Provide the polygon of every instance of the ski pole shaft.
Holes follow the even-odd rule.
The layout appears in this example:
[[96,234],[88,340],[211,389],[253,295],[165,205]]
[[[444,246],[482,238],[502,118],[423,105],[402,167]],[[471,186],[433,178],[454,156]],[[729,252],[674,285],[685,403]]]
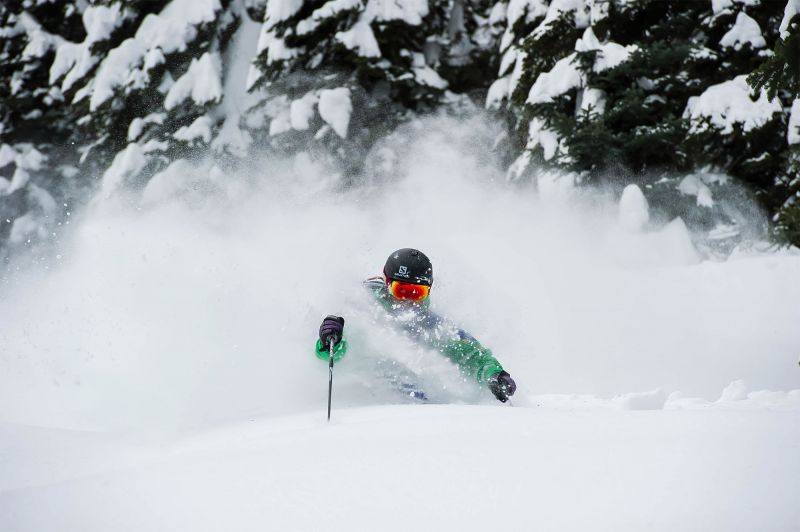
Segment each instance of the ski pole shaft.
[[332,380],[333,376],[334,354],[334,344],[333,339],[329,339],[329,352],[330,356],[329,361],[329,384],[328,403],[327,418],[330,422],[331,409],[332,395]]

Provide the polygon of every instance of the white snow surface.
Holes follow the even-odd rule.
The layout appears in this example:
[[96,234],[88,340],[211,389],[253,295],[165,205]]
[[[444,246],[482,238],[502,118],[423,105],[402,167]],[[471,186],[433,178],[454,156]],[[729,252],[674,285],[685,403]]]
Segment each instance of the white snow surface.
[[500,75],[506,75],[508,72],[516,63],[518,51],[517,48],[513,47],[505,51],[502,56],[501,61],[500,67],[498,73]]
[[693,121],[691,131],[700,131],[708,127],[699,120],[705,118],[709,119],[712,125],[724,134],[729,134],[733,132],[733,124],[740,123],[745,132],[761,127],[772,118],[774,113],[782,112],[782,106],[777,98],[770,100],[763,90],[756,101],[751,100],[750,95],[751,89],[746,80],[746,75],[740,75],[732,80],[711,86],[699,96],[690,98],[683,115]]
[[673,411],[608,411],[574,402],[572,409],[447,406],[400,406],[334,410],[332,423],[325,424],[323,410],[299,416],[246,420],[211,430],[187,432],[165,440],[131,441],[118,435],[0,424],[0,435],[16,458],[1,480],[0,523],[7,532],[135,530],[252,531],[275,530],[371,530],[400,531],[434,529],[477,531],[495,529],[499,512],[506,527],[543,530],[644,530],[791,530],[800,517],[794,496],[800,488],[800,462],[795,459],[800,420],[795,412],[700,409]]
[[732,28],[724,35],[720,41],[720,45],[724,47],[732,47],[738,51],[745,44],[749,44],[754,49],[766,47],[766,43],[758,23],[743,11],[738,13],[736,20]]
[[779,29],[780,34],[782,39],[786,40],[790,36],[788,29],[790,20],[796,15],[800,13],[800,0],[788,0],[784,10],[784,14]]
[[267,29],[271,29],[277,24],[292,17],[302,8],[303,0],[267,0],[265,16],[266,16],[265,25]]
[[27,36],[27,42],[26,46],[23,50],[23,58],[38,58],[43,56],[50,50],[59,46],[64,40],[57,35],[51,34],[45,30],[41,26],[27,11],[23,11],[19,16],[15,25],[15,31],[25,32]]
[[593,67],[593,71],[599,73],[611,68],[615,67],[627,60],[631,53],[637,50],[639,46],[633,45],[623,46],[612,42],[600,43],[590,26],[585,31],[581,39],[576,41],[575,50],[579,52],[598,50]]
[[367,4],[365,10],[365,14],[370,21],[388,22],[397,21],[401,21],[412,26],[420,25],[424,17],[428,15],[429,11],[428,0],[405,0],[401,1],[393,0],[367,0]]
[[218,153],[227,151],[236,156],[243,158],[247,156],[248,149],[252,141],[252,137],[248,131],[240,127],[240,116],[237,112],[227,116],[217,136],[210,146]]
[[[527,103],[533,104],[550,102],[556,97],[568,91],[581,86],[585,83],[584,76],[578,68],[577,61],[577,55],[574,53],[559,60],[550,71],[540,74],[535,81],[529,92]],[[631,54],[639,48],[635,45],[623,46],[612,42],[600,43],[594,34],[591,28],[587,28],[581,38],[576,41],[575,52],[598,51],[591,70],[598,73],[617,66],[628,59]]]
[[313,11],[309,17],[298,22],[296,31],[298,35],[304,35],[310,33],[316,29],[322,21],[330,18],[345,10],[352,10],[361,8],[363,5],[363,0],[330,0],[317,9]]
[[[591,10],[586,8],[590,2],[586,0],[552,0],[547,7],[547,11],[543,20],[533,31],[533,35],[538,38],[548,31],[548,26],[554,21],[561,16],[562,13],[572,14],[577,28],[585,28],[589,26],[591,14]],[[536,5],[541,2],[535,2]]]
[[[116,48],[110,50],[98,69],[98,73],[91,91],[90,109],[94,110],[110,98],[118,87],[130,86],[135,87],[144,86],[149,76],[149,70],[165,61],[165,55],[186,49],[188,43],[196,38],[198,25],[213,21],[221,7],[219,0],[173,0],[158,14],[149,14],[143,20],[134,37],[125,40]],[[50,79],[54,79],[52,70]]]
[[547,14],[548,4],[542,0],[509,0],[506,16],[508,27],[512,27],[516,22],[524,16],[527,21],[532,21],[539,17]]
[[173,135],[174,138],[190,143],[200,138],[205,143],[209,143],[211,139],[211,128],[213,124],[211,118],[206,115],[202,115],[196,119],[188,126],[184,126],[178,129]]
[[[131,144],[128,160],[114,161],[122,180],[96,198],[57,242],[57,257],[13,257],[0,283],[0,529],[5,532],[143,530],[329,530],[492,529],[502,513],[506,527],[522,530],[791,530],[798,521],[800,398],[797,347],[800,343],[800,253],[741,251],[725,262],[704,259],[681,219],[626,232],[619,217],[620,199],[574,189],[574,176],[541,175],[536,186],[511,185],[486,162],[495,136],[491,122],[440,119],[416,123],[393,148],[402,167],[390,186],[344,187],[338,178],[305,154],[289,161],[264,161],[255,177],[224,172],[211,161],[175,163],[150,181],[143,193],[123,186],[147,153]],[[519,384],[513,407],[496,402],[486,390],[464,380],[450,362],[376,322],[376,311],[359,282],[380,270],[390,251],[409,245],[425,250],[435,265],[432,309],[453,319],[490,348]],[[334,369],[333,419],[325,423],[328,367],[311,353],[320,319],[331,312],[345,316],[350,351]],[[419,382],[434,404],[416,405],[388,384],[382,360]]]
[[448,88],[448,83],[432,68],[425,64],[412,67],[412,71],[416,80],[423,85],[442,90]]
[[50,84],[66,74],[61,86],[61,90],[67,90],[76,82],[85,76],[99,59],[91,54],[91,45],[109,38],[112,32],[124,22],[126,16],[118,2],[108,6],[88,6],[82,15],[82,20],[86,33],[84,41],[78,44],[65,41],[58,46],[55,58],[49,72]]
[[127,140],[130,142],[137,140],[141,135],[144,129],[147,125],[152,123],[157,124],[163,124],[166,117],[166,113],[152,113],[142,118],[138,117],[133,119],[128,129]]
[[[108,52],[107,58],[101,64],[91,86],[90,111],[93,111],[114,95],[115,89],[120,86],[124,86],[133,76],[147,51],[147,47],[139,40],[130,37],[124,41],[117,47]],[[76,95],[74,103],[81,99]],[[51,79],[53,74],[51,70]]]
[[381,52],[378,44],[370,25],[368,17],[362,14],[357,22],[349,30],[342,32],[337,32],[335,36],[336,40],[340,42],[349,49],[356,51],[357,54],[363,57],[381,57]]
[[800,143],[800,98],[794,100],[791,108],[787,131],[787,140],[788,144],[796,144]]
[[607,103],[606,94],[603,90],[589,87],[585,87],[581,93],[580,102],[580,111],[590,111],[594,113],[603,114]]
[[292,101],[290,108],[290,120],[292,128],[296,130],[305,130],[309,128],[309,123],[315,113],[314,109],[320,97],[316,93],[311,92],[305,95],[301,98]]
[[342,138],[346,138],[351,114],[353,109],[350,97],[350,91],[346,86],[333,89],[326,89],[319,91],[318,111],[322,119],[331,126],[338,136]]
[[165,97],[164,106],[167,110],[172,109],[186,99],[190,98],[198,105],[221,101],[223,94],[220,63],[218,55],[207,52],[198,59],[193,59],[186,73],[175,81]]
[[538,146],[542,146],[544,160],[548,161],[556,155],[559,145],[559,140],[556,132],[546,127],[544,121],[538,118],[533,118],[529,124],[528,133],[528,137],[526,149],[532,149]]
[[697,206],[712,207],[714,204],[712,193],[707,184],[703,181],[702,176],[691,174],[682,179],[678,186],[679,191],[683,194],[687,195],[696,196]]
[[[743,6],[755,6],[760,4],[763,0],[711,0],[712,10],[715,16],[731,11],[735,4]],[[788,0],[791,2],[795,0]]]
[[551,101],[556,97],[570,90],[580,86],[582,82],[582,75],[575,62],[576,58],[575,54],[572,54],[559,60],[550,71],[540,74],[532,86],[528,94],[527,103],[531,104],[542,103],[547,103]]
[[[275,32],[268,29],[268,24],[263,24],[257,47],[257,54],[260,54],[264,49],[268,50],[267,59],[267,64],[272,64],[276,62],[289,59],[297,55],[298,51],[287,46],[284,40],[276,36]],[[249,81],[249,87],[259,78],[254,73]]]
[[503,76],[494,81],[488,90],[485,105],[485,109],[500,109],[504,101],[509,95],[509,86],[510,76]]
[[619,202],[619,220],[622,227],[628,231],[633,232],[640,232],[644,230],[650,218],[649,211],[649,205],[644,195],[641,190],[637,185],[632,184],[625,187]]
[[133,143],[129,143],[127,147],[116,155],[110,167],[104,172],[101,182],[101,190],[104,195],[109,195],[123,187],[127,180],[139,174],[144,168],[149,160],[145,150],[139,144]]

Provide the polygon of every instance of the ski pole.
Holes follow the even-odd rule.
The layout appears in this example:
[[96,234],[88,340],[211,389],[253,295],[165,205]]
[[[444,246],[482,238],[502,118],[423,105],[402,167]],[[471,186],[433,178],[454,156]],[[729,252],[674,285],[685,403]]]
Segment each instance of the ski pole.
[[329,362],[329,384],[328,403],[327,418],[329,422],[330,420],[331,410],[332,390],[333,366],[334,364],[334,343],[333,338],[329,338],[329,351],[330,355]]

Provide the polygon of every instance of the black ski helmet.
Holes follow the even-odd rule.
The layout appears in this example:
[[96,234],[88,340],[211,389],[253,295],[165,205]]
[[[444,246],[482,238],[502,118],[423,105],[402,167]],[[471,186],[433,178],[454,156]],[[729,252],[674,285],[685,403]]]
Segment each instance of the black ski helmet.
[[432,274],[432,265],[427,256],[418,250],[410,248],[404,248],[396,251],[389,256],[385,264],[383,272],[387,279],[429,286],[432,286],[433,277]]

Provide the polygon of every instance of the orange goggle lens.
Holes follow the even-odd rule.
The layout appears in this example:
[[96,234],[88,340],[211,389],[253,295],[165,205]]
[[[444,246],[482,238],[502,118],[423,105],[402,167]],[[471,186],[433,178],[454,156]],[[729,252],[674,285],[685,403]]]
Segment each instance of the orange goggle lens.
[[430,287],[425,285],[406,283],[396,281],[392,281],[389,285],[389,290],[393,297],[400,300],[421,301],[427,297],[429,293]]

